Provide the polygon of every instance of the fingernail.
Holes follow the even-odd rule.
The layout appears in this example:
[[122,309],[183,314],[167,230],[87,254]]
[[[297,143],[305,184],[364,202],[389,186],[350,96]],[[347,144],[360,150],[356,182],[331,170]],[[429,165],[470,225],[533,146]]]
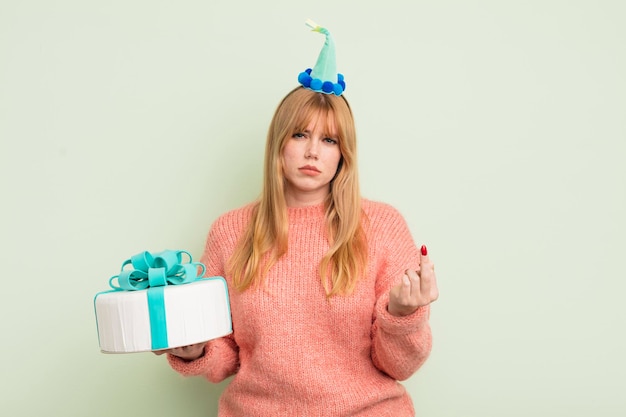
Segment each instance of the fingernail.
[[403,283],[405,286],[409,286],[410,284],[410,280],[408,276],[406,275],[404,275],[403,278]]
[[421,253],[424,257],[425,256],[428,254],[427,247],[424,245],[422,245],[421,248]]

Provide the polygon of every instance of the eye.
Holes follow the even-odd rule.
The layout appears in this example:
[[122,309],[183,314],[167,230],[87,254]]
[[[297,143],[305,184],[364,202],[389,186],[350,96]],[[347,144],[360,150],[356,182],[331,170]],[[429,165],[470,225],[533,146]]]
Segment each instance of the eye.
[[331,144],[336,144],[338,143],[337,140],[336,140],[332,138],[328,138],[328,137],[323,139],[324,141],[325,142]]
[[292,135],[292,138],[298,139],[305,138],[306,136],[305,134],[300,132],[297,132]]

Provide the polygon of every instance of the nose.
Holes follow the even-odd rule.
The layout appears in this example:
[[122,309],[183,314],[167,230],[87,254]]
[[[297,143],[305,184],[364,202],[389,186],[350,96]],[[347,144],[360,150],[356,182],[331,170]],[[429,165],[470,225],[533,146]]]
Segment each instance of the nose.
[[307,146],[305,154],[305,158],[309,159],[309,158],[317,160],[319,156],[319,140],[315,138],[311,138],[308,142],[308,146]]

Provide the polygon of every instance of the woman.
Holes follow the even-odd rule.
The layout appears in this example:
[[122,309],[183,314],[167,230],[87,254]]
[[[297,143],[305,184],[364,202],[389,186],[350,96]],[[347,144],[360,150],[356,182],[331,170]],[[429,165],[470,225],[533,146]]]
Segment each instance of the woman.
[[361,198],[358,184],[355,127],[352,113],[345,98],[298,87],[285,97],[276,110],[268,132],[265,155],[263,191],[258,201],[223,215],[211,226],[202,260],[207,268],[207,276],[223,276],[228,282],[234,333],[227,337],[201,344],[169,350],[168,361],[175,370],[186,376],[203,375],[214,383],[235,375],[220,399],[219,416],[389,416],[414,416],[412,401],[399,380],[407,379],[423,364],[431,350],[431,333],[428,321],[430,303],[438,298],[434,269],[424,246],[418,250],[401,215],[391,206]]

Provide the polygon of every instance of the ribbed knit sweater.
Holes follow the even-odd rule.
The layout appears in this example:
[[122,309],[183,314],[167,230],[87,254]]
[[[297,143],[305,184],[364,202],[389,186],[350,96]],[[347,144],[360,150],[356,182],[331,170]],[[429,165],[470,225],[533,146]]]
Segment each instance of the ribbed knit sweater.
[[422,307],[410,316],[394,317],[387,310],[390,288],[398,283],[407,268],[417,269],[420,257],[405,221],[398,211],[389,205],[363,199],[364,225],[368,242],[368,267],[352,295],[327,298],[319,278],[319,262],[329,248],[322,205],[289,209],[289,250],[270,270],[263,287],[240,292],[232,288],[232,278],[225,275],[224,267],[251,217],[252,205],[225,213],[215,221],[209,232],[202,261],[207,267],[206,276],[224,276],[228,283],[234,334],[207,343],[204,356],[190,363],[168,354],[168,360],[173,369],[185,376],[202,375],[214,383],[234,375],[220,398],[218,416],[223,417],[328,417],[332,416],[407,417],[415,415],[411,399],[399,380],[407,379],[423,364],[431,350],[431,331],[428,323],[429,307]]

